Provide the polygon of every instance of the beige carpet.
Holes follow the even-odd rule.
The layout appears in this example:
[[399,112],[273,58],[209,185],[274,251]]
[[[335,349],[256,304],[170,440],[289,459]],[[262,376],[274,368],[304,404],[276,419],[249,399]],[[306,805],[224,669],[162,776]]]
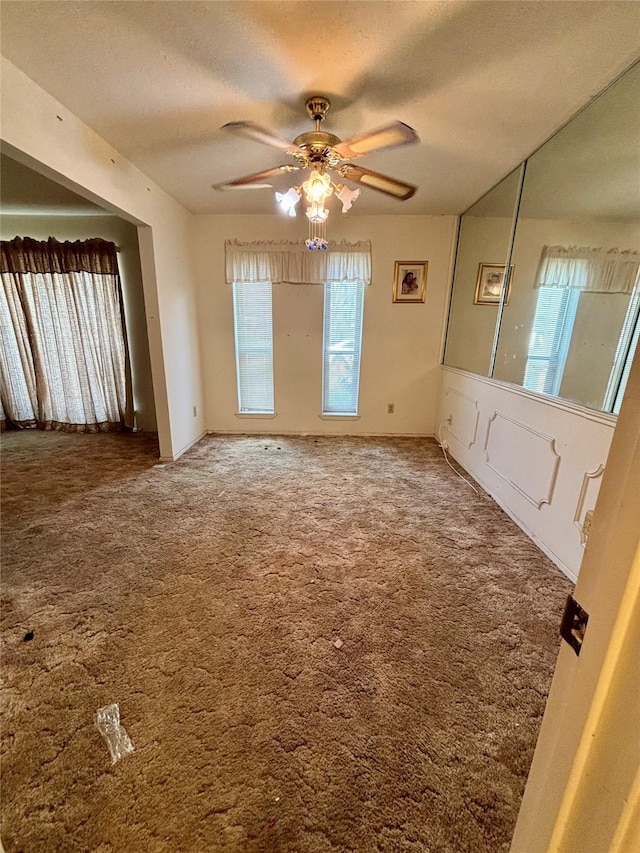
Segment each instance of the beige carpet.
[[[419,853],[499,853],[509,846],[559,646],[558,625],[569,583],[485,494],[477,496],[447,467],[434,441],[410,439],[214,437],[203,441],[177,462],[158,468],[154,441],[143,435],[75,435],[30,432],[2,437],[3,603],[2,840],[8,853],[50,851],[288,853]],[[92,718],[97,708],[115,701],[136,751],[114,765]]]

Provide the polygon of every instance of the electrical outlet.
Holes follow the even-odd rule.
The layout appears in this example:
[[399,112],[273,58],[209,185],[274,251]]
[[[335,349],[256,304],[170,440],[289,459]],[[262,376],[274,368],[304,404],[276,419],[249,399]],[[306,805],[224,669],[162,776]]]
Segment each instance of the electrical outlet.
[[194,418],[197,417],[197,406],[195,405],[193,405],[193,416]]
[[388,403],[387,407],[387,411],[389,414],[393,414],[395,411],[395,404],[393,403]]

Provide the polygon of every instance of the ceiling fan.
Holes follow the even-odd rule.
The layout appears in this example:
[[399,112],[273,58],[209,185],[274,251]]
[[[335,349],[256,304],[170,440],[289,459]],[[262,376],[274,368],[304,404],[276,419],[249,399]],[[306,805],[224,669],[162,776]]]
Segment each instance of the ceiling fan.
[[350,162],[372,152],[419,141],[416,132],[406,124],[396,121],[376,130],[345,141],[319,128],[330,107],[330,100],[323,96],[314,96],[307,99],[306,108],[310,117],[315,123],[315,130],[303,133],[290,142],[251,122],[245,121],[226,123],[223,129],[285,151],[296,162],[280,165],[266,170],[214,185],[215,190],[271,188],[270,179],[284,173],[308,170],[311,174],[300,186],[291,188],[286,194],[276,193],[277,201],[288,215],[295,216],[295,206],[304,192],[310,205],[306,212],[310,225],[310,236],[306,243],[310,249],[327,249],[324,227],[329,212],[323,204],[333,192],[342,202],[345,213],[360,193],[360,189],[352,190],[331,180],[330,173],[336,173],[343,179],[354,182],[401,200],[407,200],[415,194],[417,187],[356,165]]

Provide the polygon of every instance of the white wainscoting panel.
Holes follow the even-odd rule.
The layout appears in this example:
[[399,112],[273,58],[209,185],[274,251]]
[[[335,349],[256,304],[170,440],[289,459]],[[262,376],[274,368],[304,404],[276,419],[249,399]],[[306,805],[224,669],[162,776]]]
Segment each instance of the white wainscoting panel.
[[489,419],[485,444],[486,458],[488,466],[538,508],[544,504],[550,504],[556,480],[560,458],[555,449],[553,438],[542,434],[519,422],[499,412],[494,412]]
[[436,434],[449,438],[449,453],[521,527],[570,579],[577,579],[584,551],[581,533],[586,514],[594,508],[616,421],[615,416],[591,410],[444,365]]
[[584,524],[585,518],[588,512],[593,512],[595,505],[605,467],[602,463],[597,469],[591,472],[585,472],[575,511],[574,522],[580,533],[581,543],[584,547],[587,538],[584,533]]
[[479,419],[478,401],[452,388],[445,388],[445,419],[451,418],[450,422],[446,422],[443,428],[454,438],[469,449],[476,442]]

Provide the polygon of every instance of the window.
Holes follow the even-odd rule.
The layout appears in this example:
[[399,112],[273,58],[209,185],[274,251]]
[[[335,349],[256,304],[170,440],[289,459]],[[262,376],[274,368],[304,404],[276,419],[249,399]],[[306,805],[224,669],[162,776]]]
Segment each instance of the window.
[[363,314],[364,284],[360,281],[354,282],[329,282],[325,284],[324,307],[323,378],[323,398],[322,405],[324,414],[348,415],[357,415]]
[[239,412],[244,413],[274,413],[272,290],[271,282],[261,283],[233,283],[234,321]]
[[523,384],[525,388],[546,394],[558,396],[576,314],[580,290],[572,288],[540,286],[538,294],[538,300],[531,335],[528,356]]

